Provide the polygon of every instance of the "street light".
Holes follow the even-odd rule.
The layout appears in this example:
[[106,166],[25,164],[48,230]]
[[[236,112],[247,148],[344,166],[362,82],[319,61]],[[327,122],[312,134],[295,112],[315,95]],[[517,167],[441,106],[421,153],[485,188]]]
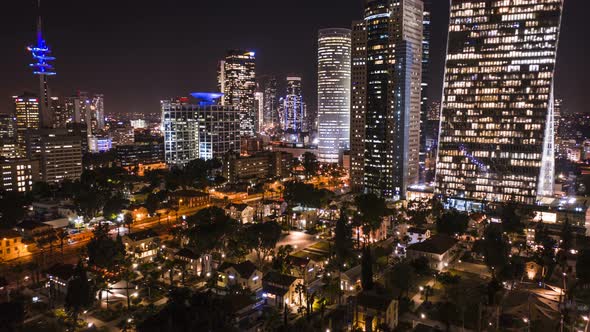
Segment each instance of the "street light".
[[427,316],[423,313],[421,313],[420,317],[421,315],[421,319],[425,319],[426,317]]

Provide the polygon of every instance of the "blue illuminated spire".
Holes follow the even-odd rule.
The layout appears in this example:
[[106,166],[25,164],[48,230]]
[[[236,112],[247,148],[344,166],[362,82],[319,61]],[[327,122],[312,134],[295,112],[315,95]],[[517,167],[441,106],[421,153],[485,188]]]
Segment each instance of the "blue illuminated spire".
[[[43,38],[42,33],[42,27],[41,14],[38,18],[37,29],[37,38],[36,45],[29,46],[27,49],[32,55],[35,62],[28,65],[33,68],[35,75],[44,75],[51,76],[56,74],[53,67],[50,62],[55,60],[55,57],[50,56],[51,50]],[[40,0],[39,0],[38,5],[40,10]]]

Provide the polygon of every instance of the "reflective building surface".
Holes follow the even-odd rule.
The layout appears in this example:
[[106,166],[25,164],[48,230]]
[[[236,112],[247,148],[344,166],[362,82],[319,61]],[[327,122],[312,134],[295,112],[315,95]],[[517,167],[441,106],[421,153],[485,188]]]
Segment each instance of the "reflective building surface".
[[320,162],[335,163],[339,162],[339,150],[349,149],[350,141],[350,107],[351,61],[351,29],[323,29],[319,31],[318,48],[318,118],[319,140],[319,158]]
[[540,196],[551,195],[554,177],[553,118],[553,79],[563,0],[514,0],[478,1],[454,0],[451,4],[451,9],[439,148],[436,179],[436,192],[449,198],[452,205],[469,209],[473,206],[465,201],[514,201],[527,204],[534,204]]

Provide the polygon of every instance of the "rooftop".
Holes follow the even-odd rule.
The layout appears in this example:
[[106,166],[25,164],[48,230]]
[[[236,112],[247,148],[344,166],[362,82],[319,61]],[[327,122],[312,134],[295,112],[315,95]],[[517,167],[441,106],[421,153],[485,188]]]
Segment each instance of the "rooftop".
[[17,232],[17,231],[10,229],[0,229],[0,238],[2,239],[6,238],[9,239],[14,238],[21,237],[20,233]]
[[231,267],[232,267],[239,273],[242,278],[248,278],[257,270],[256,266],[250,261],[248,260],[238,264],[234,263],[224,262],[219,268],[219,270],[225,270]]
[[139,241],[146,240],[146,239],[158,237],[158,234],[153,231],[154,230],[148,229],[146,230],[145,230],[133,233],[126,234],[127,237],[134,241]]
[[457,242],[457,240],[451,237],[443,235],[435,235],[426,240],[422,242],[413,244],[408,247],[408,250],[418,251],[431,253],[438,254],[442,254],[446,252],[454,246]]
[[276,284],[281,286],[288,287],[292,285],[298,278],[289,275],[285,275],[277,272],[271,271],[266,274],[263,278],[264,283],[269,283]]

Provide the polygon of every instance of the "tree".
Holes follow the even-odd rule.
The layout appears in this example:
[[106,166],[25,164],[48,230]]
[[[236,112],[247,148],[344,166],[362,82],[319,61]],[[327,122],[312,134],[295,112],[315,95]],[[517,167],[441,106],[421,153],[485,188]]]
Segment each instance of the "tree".
[[446,213],[443,213],[441,217],[437,219],[436,226],[439,233],[450,235],[459,234],[464,234],[468,227],[469,218],[467,214],[460,212],[456,210],[453,210]]
[[148,211],[149,214],[152,215],[159,209],[160,203],[160,199],[157,194],[151,193],[150,193],[146,199],[145,206]]
[[21,193],[10,191],[4,191],[0,193],[0,228],[10,229],[17,225],[25,216],[26,212],[25,206],[28,202],[25,196]]
[[524,226],[521,220],[522,219],[519,215],[517,209],[517,204],[511,201],[504,204],[501,211],[501,215],[502,223],[504,230],[511,233],[515,233],[522,234]]
[[502,224],[489,224],[484,231],[484,238],[481,242],[480,247],[484,256],[484,260],[486,264],[492,272],[492,274],[495,278],[496,273],[509,264],[509,253],[511,247],[503,236]]
[[431,270],[428,259],[425,257],[419,257],[409,263],[417,274],[424,276],[425,275],[429,275],[431,274]]
[[272,263],[272,268],[277,271],[281,273],[286,274],[288,271],[288,264],[287,259],[289,255],[293,252],[294,248],[290,245],[279,246],[277,252],[274,256]]
[[126,205],[129,202],[120,195],[116,196],[112,197],[107,200],[103,208],[103,216],[108,219],[112,220],[116,218],[117,216]]
[[407,295],[414,282],[416,278],[415,272],[412,266],[409,264],[403,262],[395,265],[393,267],[386,275],[386,284],[389,289],[399,289],[399,300],[405,292],[407,297]]
[[343,208],[340,212],[340,217],[336,224],[335,229],[335,250],[336,258],[340,264],[343,263],[348,256],[352,247],[351,238],[351,234],[350,229],[347,224],[347,217]]
[[24,304],[19,301],[13,301],[9,302],[0,302],[0,331],[19,331],[21,327],[24,322],[25,316],[25,311]]
[[302,164],[305,171],[306,177],[310,177],[318,174],[319,168],[320,165],[318,160],[317,159],[316,155],[310,152],[305,152],[302,156]]
[[576,277],[578,278],[579,282],[583,287],[587,287],[590,283],[590,249],[581,250],[578,254],[576,264]]
[[124,214],[123,218],[123,222],[126,226],[128,230],[128,233],[131,233],[131,225],[133,224],[134,220],[133,215],[129,212],[128,212]]
[[125,256],[125,248],[119,235],[116,240],[113,240],[109,237],[107,225],[101,225],[95,229],[93,237],[87,246],[88,264],[92,265],[100,269],[104,269],[108,271],[114,271],[123,263]]
[[76,267],[74,277],[68,282],[67,291],[65,299],[65,307],[71,316],[73,321],[73,326],[77,325],[79,313],[85,308],[90,307],[93,301],[92,287],[89,281],[85,270],[80,261]]
[[267,222],[265,223],[259,223],[251,225],[245,230],[247,239],[246,240],[250,248],[255,252],[259,269],[274,250],[278,241],[282,233],[282,230],[279,224],[275,222]]
[[364,290],[369,290],[373,289],[373,272],[372,267],[373,263],[371,255],[370,247],[364,247],[361,262],[361,283]]

